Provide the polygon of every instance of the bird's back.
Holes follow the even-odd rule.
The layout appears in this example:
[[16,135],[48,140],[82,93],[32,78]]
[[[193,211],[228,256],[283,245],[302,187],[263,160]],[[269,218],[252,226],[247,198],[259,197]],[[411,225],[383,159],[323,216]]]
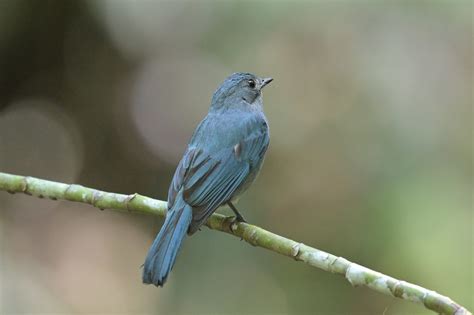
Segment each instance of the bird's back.
[[189,143],[189,147],[198,147],[206,151],[211,154],[219,151],[223,149],[233,148],[240,141],[254,135],[269,134],[267,121],[263,111],[247,111],[237,109],[226,112],[224,116],[219,113],[214,113],[210,112],[197,127]]
[[218,207],[232,200],[245,191],[256,177],[261,167],[265,153],[269,143],[269,131],[265,116],[262,111],[244,111],[234,110],[227,111],[225,115],[209,113],[197,128],[189,144],[186,152],[176,171],[175,176],[170,187],[169,198],[169,205],[173,204],[173,198],[180,190],[184,190],[183,195],[185,199],[193,208],[193,220],[190,226],[190,234],[198,229]]

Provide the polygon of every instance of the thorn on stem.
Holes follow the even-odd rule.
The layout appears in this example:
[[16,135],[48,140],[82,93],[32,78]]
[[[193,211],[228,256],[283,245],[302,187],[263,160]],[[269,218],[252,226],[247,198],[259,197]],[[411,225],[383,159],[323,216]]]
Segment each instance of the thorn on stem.
[[294,259],[297,260],[300,250],[301,245],[304,245],[301,243],[297,243],[292,246],[292,253],[291,253]]
[[137,193],[133,193],[135,194],[132,194],[128,196],[127,196],[125,204],[126,206],[126,208],[128,212],[132,212],[132,211],[129,206],[130,202],[137,196]]
[[22,188],[22,192],[26,194],[31,196],[31,194],[29,193],[27,193],[28,187],[28,178],[30,177],[26,176],[28,177],[24,177],[23,182],[24,184]]
[[93,206],[98,208],[102,210],[104,210],[100,208],[102,207],[97,206],[97,202],[99,201],[101,196],[102,196],[102,192],[101,192],[97,190],[95,190],[92,195],[92,198],[91,203]]

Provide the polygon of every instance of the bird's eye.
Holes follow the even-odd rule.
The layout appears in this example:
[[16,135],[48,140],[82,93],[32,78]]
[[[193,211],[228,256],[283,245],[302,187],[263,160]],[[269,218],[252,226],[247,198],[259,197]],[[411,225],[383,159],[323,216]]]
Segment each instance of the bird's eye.
[[252,89],[256,87],[256,83],[253,79],[249,79],[251,80],[248,80],[248,85],[249,83],[250,88],[252,88]]

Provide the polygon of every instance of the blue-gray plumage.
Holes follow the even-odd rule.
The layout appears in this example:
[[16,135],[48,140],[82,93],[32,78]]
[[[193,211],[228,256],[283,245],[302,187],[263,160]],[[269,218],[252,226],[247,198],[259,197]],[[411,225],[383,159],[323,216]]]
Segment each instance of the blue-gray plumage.
[[164,284],[173,266],[178,252],[186,233],[190,235],[196,232],[200,227],[218,207],[228,204],[235,213],[237,220],[244,221],[231,202],[247,189],[256,177],[261,167],[269,142],[269,129],[263,110],[262,89],[273,80],[269,78],[263,79],[249,73],[236,73],[228,77],[214,93],[208,114],[196,129],[176,170],[168,194],[168,211],[164,224],[149,250],[144,266],[143,282],[160,286]]

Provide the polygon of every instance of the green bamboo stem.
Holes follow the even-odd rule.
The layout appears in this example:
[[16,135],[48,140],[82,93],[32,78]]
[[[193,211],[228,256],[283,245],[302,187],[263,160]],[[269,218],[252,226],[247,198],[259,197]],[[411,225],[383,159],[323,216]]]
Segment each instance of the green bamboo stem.
[[[424,305],[426,308],[441,314],[458,315],[471,314],[468,310],[447,297],[419,286],[393,278],[331,254],[275,234],[253,225],[245,223],[235,223],[232,217],[228,217],[214,213],[206,224],[211,229],[221,231],[238,237],[252,245],[264,248],[326,271],[344,276],[353,286],[364,286],[383,294]],[[135,213],[152,214],[164,217],[167,210],[167,203],[137,194],[126,195],[106,192],[73,184],[71,185],[29,177],[0,173],[0,190],[12,193],[23,193],[41,198],[59,199],[85,203],[89,204],[100,209],[110,209]]]

